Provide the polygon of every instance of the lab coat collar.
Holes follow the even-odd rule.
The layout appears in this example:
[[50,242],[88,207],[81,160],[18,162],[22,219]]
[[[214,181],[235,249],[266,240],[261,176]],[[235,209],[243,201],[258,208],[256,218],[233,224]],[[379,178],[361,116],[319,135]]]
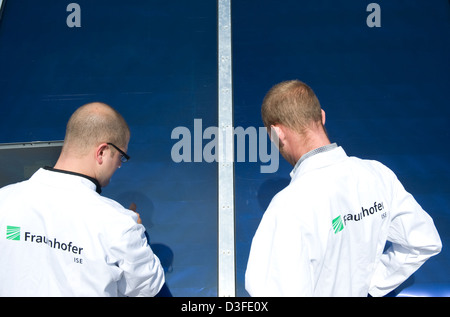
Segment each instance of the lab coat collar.
[[292,180],[303,171],[307,169],[313,169],[322,167],[334,163],[338,159],[343,157],[347,157],[345,151],[339,146],[335,143],[331,143],[333,144],[326,145],[313,150],[303,155],[300,159],[296,164],[294,168],[290,174]]
[[46,166],[40,170],[54,172],[56,173],[69,175],[73,176],[77,176],[81,182],[90,188],[94,190],[99,194],[101,193],[102,189],[100,184],[97,179],[91,177],[86,175],[74,172],[57,169],[55,169],[51,167]]

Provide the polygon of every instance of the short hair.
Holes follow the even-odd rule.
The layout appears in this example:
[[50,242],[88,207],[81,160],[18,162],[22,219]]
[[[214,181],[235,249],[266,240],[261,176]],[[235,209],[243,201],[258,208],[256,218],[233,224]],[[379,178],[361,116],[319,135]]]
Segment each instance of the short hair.
[[268,128],[272,125],[282,124],[290,128],[299,133],[303,133],[312,124],[320,124],[322,127],[322,116],[321,107],[318,99],[313,90],[306,84],[298,80],[283,81],[271,88],[263,100],[261,112],[264,125]]
[[96,102],[87,104],[77,109],[72,115],[67,124],[63,150],[73,150],[81,156],[86,155],[89,149],[97,146],[102,143],[112,143],[119,147],[125,147],[130,137],[130,130],[124,118],[114,109],[108,105]]

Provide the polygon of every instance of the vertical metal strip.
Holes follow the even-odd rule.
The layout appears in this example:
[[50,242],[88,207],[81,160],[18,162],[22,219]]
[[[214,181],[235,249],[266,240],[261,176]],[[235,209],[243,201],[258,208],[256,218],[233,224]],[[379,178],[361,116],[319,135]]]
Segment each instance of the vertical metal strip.
[[218,129],[218,212],[218,295],[221,297],[234,297],[236,292],[235,281],[235,248],[234,181],[234,163],[233,107],[232,92],[232,61],[231,38],[231,0],[218,0]]

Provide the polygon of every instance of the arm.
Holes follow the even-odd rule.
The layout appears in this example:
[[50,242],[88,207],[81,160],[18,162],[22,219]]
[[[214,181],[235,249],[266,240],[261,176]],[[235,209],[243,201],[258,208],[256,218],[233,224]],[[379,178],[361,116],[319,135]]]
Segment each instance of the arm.
[[298,222],[280,211],[285,211],[286,209],[272,202],[264,216],[253,239],[245,279],[246,289],[251,296],[312,296],[312,286],[309,259],[305,245],[303,241]]
[[136,224],[123,234],[121,239],[113,249],[114,255],[119,260],[117,264],[123,272],[121,279],[118,284],[119,292],[126,296],[155,296],[160,290],[165,282],[164,271],[157,256],[153,252],[147,241],[145,234],[145,229],[141,224]]
[[438,233],[431,218],[421,207],[416,201],[411,194],[409,194],[395,177],[393,181],[394,185],[393,194],[393,201],[391,209],[391,221],[387,238],[393,245],[383,253],[377,266],[370,286],[369,293],[373,296],[383,296],[395,289],[411,275],[426,261],[431,257],[439,253],[442,247],[441,241]]

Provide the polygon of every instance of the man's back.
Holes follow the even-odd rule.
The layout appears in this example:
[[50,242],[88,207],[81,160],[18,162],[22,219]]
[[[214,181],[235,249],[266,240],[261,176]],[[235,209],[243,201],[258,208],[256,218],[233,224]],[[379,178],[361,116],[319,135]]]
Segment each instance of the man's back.
[[[427,259],[440,250],[440,241],[431,219],[404,189],[390,170],[376,162],[349,158],[341,147],[306,159],[296,170],[290,185],[274,198],[264,216],[253,242],[247,274],[247,287],[251,296],[365,296],[369,293],[375,296],[384,295],[396,287],[411,274]],[[386,240],[392,241],[397,253],[382,255]],[[412,252],[417,255],[412,259],[407,255]],[[394,272],[400,267],[400,272]]]
[[0,231],[7,236],[0,236],[0,248],[2,252],[0,259],[0,280],[0,296],[112,296],[125,295],[130,296],[141,295],[154,296],[165,281],[159,261],[146,243],[143,226],[136,223],[136,216],[113,201],[102,197],[95,192],[95,184],[86,178],[53,171],[47,171],[41,169],[28,181],[3,188],[0,192]]

